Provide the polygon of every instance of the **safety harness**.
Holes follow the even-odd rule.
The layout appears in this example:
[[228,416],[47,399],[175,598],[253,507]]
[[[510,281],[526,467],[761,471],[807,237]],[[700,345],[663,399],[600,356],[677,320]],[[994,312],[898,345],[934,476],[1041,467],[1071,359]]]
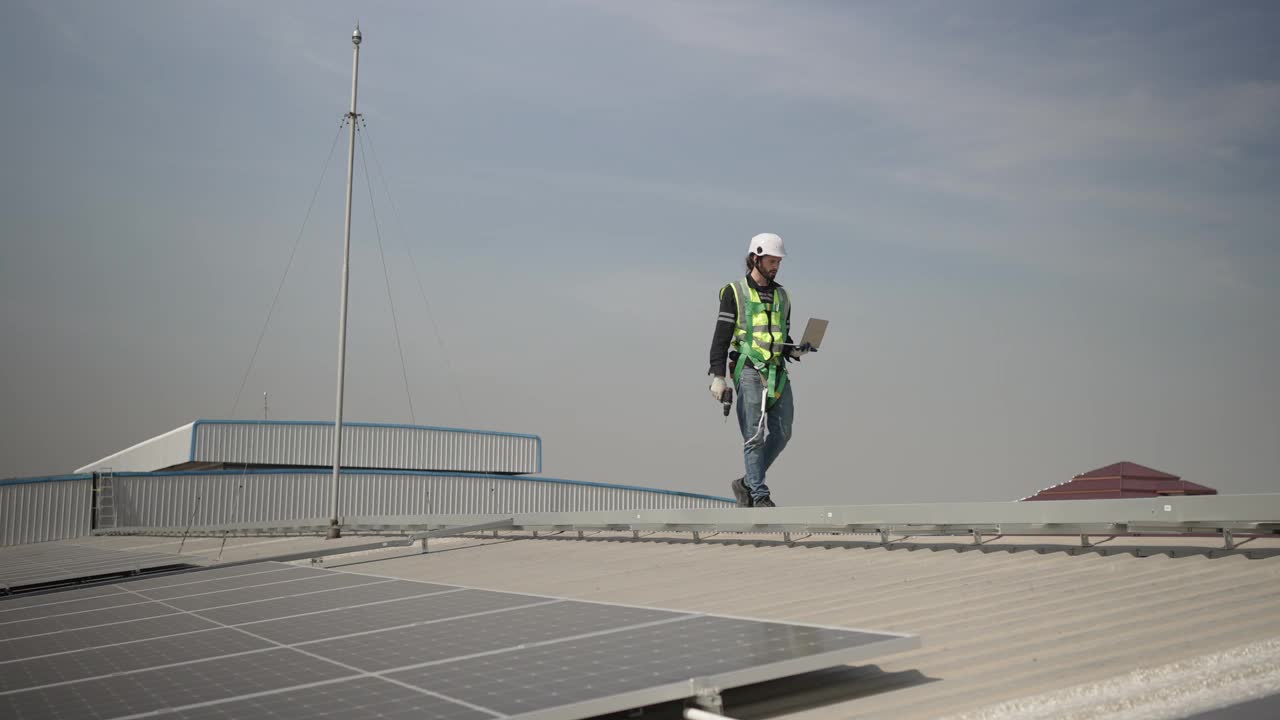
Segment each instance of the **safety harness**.
[[775,287],[771,304],[765,304],[756,289],[750,286],[745,277],[727,286],[733,289],[737,306],[737,315],[734,340],[739,355],[733,374],[734,385],[740,385],[741,373],[748,362],[763,376],[767,401],[766,409],[772,408],[781,397],[787,382],[787,373],[784,360],[789,302],[786,290],[779,286]]

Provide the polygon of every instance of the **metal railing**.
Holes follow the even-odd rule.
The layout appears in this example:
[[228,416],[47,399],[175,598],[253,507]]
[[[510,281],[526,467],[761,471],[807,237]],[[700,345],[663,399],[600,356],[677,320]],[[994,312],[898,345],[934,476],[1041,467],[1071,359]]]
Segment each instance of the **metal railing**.
[[[330,476],[324,470],[274,469],[175,471],[147,473],[103,471],[76,475],[0,479],[0,546],[74,538],[117,527],[190,527],[194,536],[208,527],[224,528],[260,524],[291,526],[324,513],[324,493]],[[623,508],[731,507],[733,500],[694,493],[549,478],[468,473],[344,470],[344,516],[362,516],[381,513],[470,515],[490,515],[551,510],[603,510]]]

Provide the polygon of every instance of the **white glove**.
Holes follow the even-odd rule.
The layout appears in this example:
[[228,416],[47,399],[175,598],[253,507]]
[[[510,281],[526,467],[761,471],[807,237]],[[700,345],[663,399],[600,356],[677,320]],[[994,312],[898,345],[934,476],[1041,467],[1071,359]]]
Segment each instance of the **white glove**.
[[727,387],[725,379],[723,376],[714,376],[709,389],[712,396],[717,402],[722,402]]

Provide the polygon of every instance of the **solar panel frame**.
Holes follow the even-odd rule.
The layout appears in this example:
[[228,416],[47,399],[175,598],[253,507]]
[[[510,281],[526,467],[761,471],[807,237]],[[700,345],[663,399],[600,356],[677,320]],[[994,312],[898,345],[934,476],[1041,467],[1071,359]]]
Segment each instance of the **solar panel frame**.
[[86,547],[56,543],[42,543],[34,545],[15,546],[0,550],[0,594],[98,579],[133,575],[141,573],[188,567],[199,563],[195,558],[173,554]]
[[250,575],[256,575],[274,572],[284,568],[297,567],[286,563],[263,561],[265,562],[206,566],[197,566],[147,577],[129,579],[128,584],[131,589],[139,590],[154,589],[179,585],[195,585],[222,579]]
[[[693,698],[703,690],[716,692],[861,661],[921,647],[920,639],[916,636],[876,631],[855,631],[882,638],[864,644],[728,671],[696,676],[668,683],[505,716],[514,720],[567,720],[590,717],[668,702]],[[850,631],[846,628],[789,623],[775,624],[840,632]],[[721,615],[699,614],[701,618],[736,619],[757,623],[761,620]]]
[[[272,643],[238,632],[234,629],[215,626],[205,630],[174,636],[145,639],[134,642],[24,659],[0,665],[0,692],[61,683],[200,660],[209,657],[220,657],[275,647]],[[25,680],[25,685],[14,683]]]
[[919,640],[911,636],[882,641],[858,651],[834,652],[777,664],[682,681],[577,702],[505,717],[515,720],[573,720],[692,698],[703,689],[715,692],[788,677],[845,664],[849,664],[920,647]]
[[[302,645],[343,636],[382,631],[412,623],[436,622],[503,611],[547,601],[496,592],[458,589],[365,605],[243,623],[236,625],[276,641],[291,645]],[[468,606],[463,609],[453,609],[458,602]]]
[[[125,592],[109,585],[89,585],[75,588],[66,587],[20,595],[6,595],[0,594],[0,617],[6,611],[36,606],[40,606],[89,598],[113,595]],[[51,596],[58,599],[51,600]]]
[[371,676],[363,676],[294,690],[287,690],[268,695],[234,699],[223,703],[199,705],[161,716],[169,720],[238,720],[251,717],[287,717],[290,710],[302,717],[313,717],[321,711],[327,716],[351,718],[369,717],[358,713],[370,710],[381,720],[490,720],[493,715],[422,693],[384,679]]
[[[245,695],[343,678],[352,675],[349,670],[286,648],[273,647],[269,649],[89,678],[58,685],[37,687],[15,692],[0,693],[0,717],[30,718],[53,717],[103,720],[156,712],[203,701],[224,700]],[[225,691],[233,681],[244,691],[229,697]],[[47,708],[47,714],[36,711]]]
[[246,573],[198,581],[194,580],[151,587],[130,588],[133,592],[145,594],[147,598],[154,600],[163,600],[266,585],[323,576],[323,572],[303,567],[287,566],[258,573]]
[[[282,573],[269,562],[116,583],[117,592],[99,591],[15,607],[0,598],[0,631],[7,611],[18,610],[8,627],[47,629],[61,620],[74,625],[39,636],[0,639],[0,674],[7,667],[29,678],[71,678],[54,685],[0,687],[0,713],[113,718],[107,709],[195,718],[221,718],[234,708],[296,710],[289,698],[331,693],[333,685],[362,689],[367,694],[334,702],[355,708],[386,705],[380,695],[423,694],[414,707],[443,720],[500,717],[564,720],[687,698],[703,688],[726,689],[917,647],[920,640],[907,635],[748,619],[404,580],[379,575],[325,569]],[[454,689],[441,678],[475,675],[467,667],[505,667],[489,685],[506,688],[506,671],[523,672],[529,697],[540,677],[555,677],[547,686],[575,687],[554,672],[566,660],[538,661],[564,654],[620,658],[616,643],[632,638],[649,650],[623,657],[633,664],[662,668],[671,665],[672,645],[689,644],[689,631],[709,624],[760,633],[770,628],[794,638],[820,632],[842,640],[838,646],[802,649],[753,665],[745,642],[718,637],[705,673],[691,665],[672,676],[669,672],[638,687],[626,676],[598,689],[569,691],[549,706],[545,698],[520,705],[477,692],[474,681]],[[83,628],[83,617],[98,614],[145,617]],[[212,676],[222,693],[191,689],[197,678]],[[302,612],[279,615],[306,598],[345,601],[301,605]],[[588,660],[579,675],[597,675],[610,665]],[[122,603],[121,593],[139,598],[135,611]],[[262,666],[272,658],[289,667]],[[64,660],[80,669],[58,670]],[[200,645],[217,654],[201,658]],[[324,669],[307,675],[298,668]],[[56,614],[33,614],[32,607]],[[686,647],[686,658],[699,655]]]
[[458,658],[490,653],[521,646],[546,643],[581,635],[682,617],[683,613],[567,600],[549,600],[548,602],[503,610],[501,616],[485,615],[450,618],[432,622],[306,643],[306,649],[324,657],[337,660],[371,673],[391,672],[398,668],[450,662]]
[[301,595],[263,599],[200,610],[200,615],[214,621],[235,625],[266,622],[273,620],[351,608],[357,608],[419,596],[429,596],[453,591],[438,585],[422,583],[423,587],[416,589],[406,587],[415,583],[388,580],[383,582],[372,583]]
[[[339,575],[299,577],[244,587],[212,590],[173,597],[154,599],[182,611],[196,612],[210,609],[303,595],[330,592],[346,588],[389,581],[351,576],[345,577]],[[140,592],[141,597],[152,598]]]
[[137,597],[126,593],[114,593],[56,603],[16,608],[0,611],[0,626],[18,622],[81,612],[103,610],[108,608],[136,604],[140,602]]
[[[673,620],[546,643],[383,674],[451,698],[480,704],[502,713],[504,717],[552,718],[581,717],[691,697],[691,686],[722,689],[837,665],[884,651],[884,634],[700,614],[686,614]],[[838,639],[841,646],[760,663],[761,647],[741,647],[739,653],[724,653],[729,643],[701,646],[702,658],[696,657],[707,625],[718,625],[722,634],[773,629],[773,642],[794,642],[793,634],[824,633],[824,640]],[[526,698],[559,694],[566,699],[540,706]],[[586,698],[574,701],[572,687],[581,683],[592,687]],[[652,653],[627,652],[636,641],[654,646]],[[602,695],[594,684],[613,684],[619,690]],[[727,667],[720,671],[697,669],[697,663]],[[554,666],[547,677],[540,677],[538,670]],[[634,681],[642,677],[665,678],[661,681]],[[565,714],[568,707],[580,708],[572,714]],[[628,666],[626,658],[640,659]],[[608,668],[593,673],[592,668]]]
[[0,626],[0,641],[19,639],[24,637],[68,630],[92,627],[118,622],[124,622],[174,614],[182,612],[157,603],[141,602],[91,611],[83,611],[59,615],[53,615]]
[[121,622],[91,627],[24,637],[0,642],[0,662],[7,662],[56,654],[75,652],[159,637],[179,635],[217,628],[217,624],[193,614],[175,613],[134,621]]

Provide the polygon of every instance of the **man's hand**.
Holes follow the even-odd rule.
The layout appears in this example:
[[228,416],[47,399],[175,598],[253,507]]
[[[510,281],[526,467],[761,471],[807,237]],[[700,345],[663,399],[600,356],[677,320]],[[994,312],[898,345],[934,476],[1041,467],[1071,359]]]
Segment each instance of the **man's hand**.
[[810,352],[816,352],[817,350],[809,343],[805,343],[801,345],[791,347],[787,352],[788,356],[795,360],[799,360],[804,355]]
[[712,396],[717,402],[723,402],[727,399],[726,394],[731,392],[727,385],[724,376],[714,376],[709,389]]

